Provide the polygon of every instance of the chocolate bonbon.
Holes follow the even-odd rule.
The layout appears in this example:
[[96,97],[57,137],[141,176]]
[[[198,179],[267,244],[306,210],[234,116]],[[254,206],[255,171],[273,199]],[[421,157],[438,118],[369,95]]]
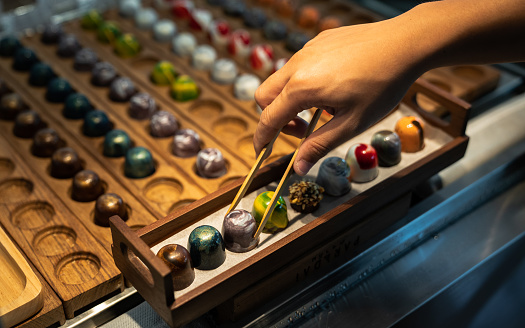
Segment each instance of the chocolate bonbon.
[[181,290],[191,285],[195,278],[195,274],[190,255],[187,249],[180,245],[176,244],[169,244],[164,246],[157,252],[156,256],[161,259],[163,263],[167,265],[171,272],[172,281],[174,290]]
[[216,228],[208,225],[196,227],[190,234],[188,240],[188,247],[194,267],[201,270],[211,270],[216,268],[223,264],[226,259],[225,243],[221,234]]
[[[286,228],[289,222],[287,212],[287,206],[281,195],[278,199],[272,214],[268,220],[263,228],[263,232],[268,233],[274,233]],[[256,221],[258,226],[261,224],[262,218],[274,194],[274,191],[267,191],[258,195],[253,203],[252,214]]]
[[252,214],[245,210],[239,209],[241,210],[233,210],[224,218],[222,228],[222,234],[225,244],[227,250],[238,253],[250,251],[258,245],[259,237],[255,240],[254,236],[257,229],[257,224]]

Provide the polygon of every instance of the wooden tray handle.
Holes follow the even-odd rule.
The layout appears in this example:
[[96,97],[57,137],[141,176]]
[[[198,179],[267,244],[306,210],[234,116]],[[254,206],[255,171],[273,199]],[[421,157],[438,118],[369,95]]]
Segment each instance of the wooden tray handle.
[[[409,89],[402,102],[408,105],[420,115],[424,119],[433,125],[439,127],[453,137],[464,136],[469,115],[470,104],[456,97],[425,80],[420,78]],[[417,94],[422,94],[444,106],[450,112],[450,123],[425,110],[420,107],[416,98]]]
[[112,248],[113,257],[117,266],[136,289],[147,299],[154,299],[164,303],[161,307],[168,309],[174,303],[174,292],[170,270],[151,250],[149,246],[132,230],[126,224],[119,216],[116,215],[110,218],[110,223],[113,241]]

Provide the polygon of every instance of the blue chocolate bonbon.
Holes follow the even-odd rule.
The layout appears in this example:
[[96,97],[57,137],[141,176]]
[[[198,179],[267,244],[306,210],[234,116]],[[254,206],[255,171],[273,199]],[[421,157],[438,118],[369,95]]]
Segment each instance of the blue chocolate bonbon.
[[85,115],[83,127],[83,131],[84,135],[91,137],[98,137],[103,136],[111,130],[113,126],[106,114],[100,110],[92,110]]
[[190,253],[194,267],[201,270],[211,270],[220,266],[226,260],[225,244],[221,234],[216,228],[208,225],[204,225],[196,228],[191,232],[188,241],[188,246],[187,248]]
[[316,183],[324,188],[326,194],[333,196],[341,196],[347,193],[351,190],[351,185],[349,180],[350,172],[350,168],[344,159],[337,157],[329,157],[324,160],[321,165],[316,179]]
[[143,178],[152,175],[155,171],[155,163],[153,159],[152,155],[149,150],[143,147],[136,147],[129,149],[125,156],[124,173],[127,177],[132,178]]
[[126,155],[127,151],[132,147],[132,143],[130,138],[128,134],[124,131],[119,129],[115,129],[108,132],[105,137],[103,147],[103,155],[109,157],[120,157]]
[[80,93],[72,93],[65,98],[64,108],[62,113],[65,118],[72,119],[83,119],[89,111],[93,110],[93,107],[89,101],[86,96]]

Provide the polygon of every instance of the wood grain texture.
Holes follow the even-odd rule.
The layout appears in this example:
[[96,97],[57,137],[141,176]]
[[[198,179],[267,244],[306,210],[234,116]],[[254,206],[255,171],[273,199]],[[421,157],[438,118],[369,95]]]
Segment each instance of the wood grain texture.
[[0,226],[0,268],[2,268],[2,273],[0,277],[0,325],[9,327],[15,325],[33,315],[41,309],[43,305],[43,289],[42,285],[30,266],[14,244]]
[[110,255],[68,208],[45,185],[35,173],[4,140],[0,138],[0,157],[9,159],[17,165],[9,178],[2,180],[3,190],[9,190],[0,201],[0,222],[61,299],[66,317],[72,319],[75,311],[119,289],[121,284],[120,274]]

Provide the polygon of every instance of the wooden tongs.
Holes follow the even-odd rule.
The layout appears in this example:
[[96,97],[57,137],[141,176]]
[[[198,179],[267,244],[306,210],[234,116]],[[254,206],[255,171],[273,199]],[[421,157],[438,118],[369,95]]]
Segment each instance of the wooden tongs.
[[[305,134],[301,140],[291,159],[283,176],[280,181],[268,206],[264,214],[260,224],[253,238],[257,239],[262,231],[268,219],[272,214],[282,189],[290,175],[292,170],[293,164],[297,155],[299,147],[303,144],[304,140],[312,133],[323,111],[322,109],[316,109],[316,111],[310,122]],[[256,173],[259,169],[262,163],[268,156],[271,148],[280,133],[280,129],[270,142],[263,148],[248,175],[245,179],[231,205],[225,215],[227,216],[232,210],[234,210],[244,196],[250,185]]]

